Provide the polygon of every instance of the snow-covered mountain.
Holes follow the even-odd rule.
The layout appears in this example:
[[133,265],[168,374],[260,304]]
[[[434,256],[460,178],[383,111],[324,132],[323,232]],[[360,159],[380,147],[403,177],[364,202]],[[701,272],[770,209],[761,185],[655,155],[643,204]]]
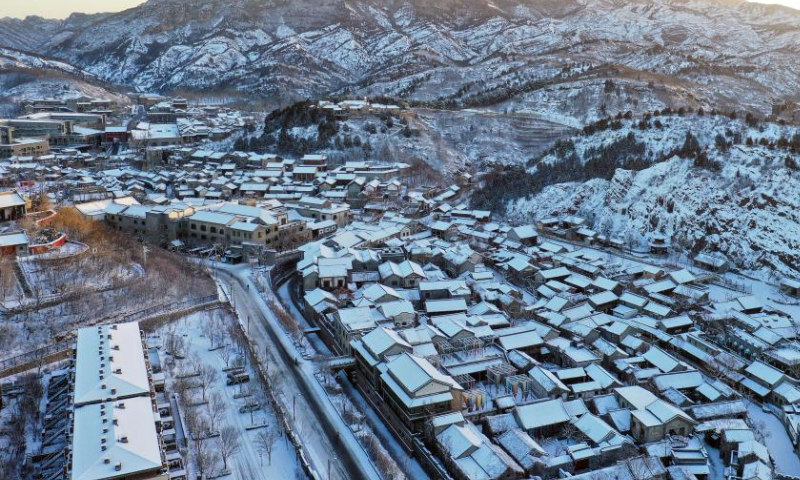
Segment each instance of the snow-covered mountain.
[[[143,5],[114,15],[74,15],[63,22],[38,19],[0,20],[0,44],[63,59],[112,82],[151,88],[233,89],[289,99],[332,93],[385,94],[430,101],[437,100],[443,106],[490,106],[547,113],[557,111],[567,122],[601,117],[600,109],[650,109],[666,105],[733,105],[769,113],[774,99],[800,96],[800,12],[786,8],[733,1],[693,0],[204,0],[151,0]],[[605,79],[615,79],[609,91]]]
[[99,78],[63,61],[50,59],[8,48],[0,47],[0,117],[16,115],[17,104],[23,100],[39,98],[54,98],[65,99],[83,97],[114,99],[123,104],[128,102],[127,97],[118,93],[116,88]]
[[[574,174],[579,181],[537,184],[532,190],[521,189],[516,198],[510,198],[505,207],[510,218],[527,222],[552,216],[578,214],[588,219],[596,231],[623,239],[634,247],[644,245],[654,232],[670,237],[679,250],[690,251],[722,252],[744,269],[784,272],[800,271],[800,136],[797,127],[732,119],[727,116],[686,114],[651,117],[648,127],[643,129],[642,119],[622,119],[615,127],[572,138],[530,164],[527,171],[532,180],[557,165],[584,165],[584,170]],[[613,168],[628,164],[633,168]]]

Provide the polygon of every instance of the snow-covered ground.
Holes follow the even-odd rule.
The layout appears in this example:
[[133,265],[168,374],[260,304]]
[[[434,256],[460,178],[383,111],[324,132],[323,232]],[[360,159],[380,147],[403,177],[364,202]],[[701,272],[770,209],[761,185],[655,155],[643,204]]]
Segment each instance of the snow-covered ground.
[[107,260],[90,256],[75,257],[74,261],[66,263],[60,262],[51,262],[38,256],[24,257],[19,257],[18,262],[25,278],[32,291],[41,291],[45,297],[56,297],[62,293],[85,288],[102,289],[144,274],[143,268],[139,265],[134,263],[126,264],[112,264]]
[[[169,329],[173,328],[185,338],[185,360],[175,360],[176,368],[169,377],[169,383],[172,387],[181,368],[190,368],[189,363],[193,357],[198,359],[201,363],[214,369],[219,374],[209,387],[209,396],[218,392],[226,405],[225,414],[221,423],[233,426],[241,439],[241,450],[232,457],[230,469],[235,479],[269,480],[282,479],[305,479],[305,475],[299,467],[297,456],[292,445],[285,436],[275,442],[271,464],[258,439],[259,428],[247,430],[254,425],[264,425],[268,428],[280,430],[279,424],[273,412],[267,404],[253,414],[252,422],[250,413],[240,413],[239,408],[245,404],[245,399],[233,397],[242,391],[243,387],[226,385],[226,376],[223,370],[226,366],[220,349],[211,350],[211,341],[207,334],[210,323],[215,312],[220,315],[224,323],[229,325],[236,321],[221,308],[212,312],[204,311],[189,315],[175,322],[166,325],[156,332],[158,339],[152,338],[151,342],[163,341]],[[258,382],[258,376],[250,369],[251,382],[244,388],[253,390]],[[198,414],[204,414],[205,406],[190,407],[198,410]],[[192,455],[190,463],[197,472],[195,460]],[[196,388],[193,396],[198,397],[199,393]],[[216,442],[216,438],[209,441]],[[194,453],[190,447],[189,452]]]

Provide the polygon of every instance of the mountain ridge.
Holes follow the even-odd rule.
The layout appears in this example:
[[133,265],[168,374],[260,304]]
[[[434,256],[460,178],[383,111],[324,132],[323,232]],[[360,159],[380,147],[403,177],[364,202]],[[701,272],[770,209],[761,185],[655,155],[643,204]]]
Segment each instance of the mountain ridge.
[[[514,99],[514,109],[531,107],[525,97],[531,84],[573,88],[587,77],[572,73],[567,80],[562,70],[572,64],[590,64],[621,70],[606,76],[619,80],[620,87],[644,90],[659,76],[667,77],[663,84],[691,94],[670,94],[665,103],[693,102],[699,105],[723,104],[768,113],[774,99],[800,99],[800,12],[776,6],[720,1],[682,0],[593,1],[579,0],[533,2],[529,0],[498,0],[491,2],[412,0],[343,0],[303,1],[210,0],[199,5],[183,0],[152,0],[142,5],[114,14],[74,15],[60,22],[40,19],[0,20],[1,45],[67,61],[108,81],[153,90],[196,89],[232,89],[288,101],[330,95],[391,95],[423,101],[446,101],[448,106],[471,106],[466,99],[493,91],[498,104]],[[599,117],[600,113],[586,115],[581,121]]]

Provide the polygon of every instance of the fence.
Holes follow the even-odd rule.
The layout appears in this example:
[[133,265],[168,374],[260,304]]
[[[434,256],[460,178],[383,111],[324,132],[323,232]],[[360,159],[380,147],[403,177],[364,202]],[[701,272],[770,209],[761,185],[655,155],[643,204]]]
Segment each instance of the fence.
[[[6,359],[0,360],[0,378],[59,359],[66,358],[65,354],[69,351],[74,342],[73,333],[69,337],[47,346]],[[125,323],[158,317],[165,314],[177,312],[183,312],[190,309],[219,302],[217,295],[210,295],[182,301],[170,302],[127,314],[119,314],[89,323],[84,326],[92,326],[113,323]]]
[[155,306],[129,314],[123,316],[119,322],[123,323],[131,322],[169,312],[186,310],[194,307],[219,301],[219,297],[215,294],[182,301],[171,302],[167,304],[163,304]]
[[71,347],[73,340],[69,338],[29,352],[24,353],[15,357],[0,360],[0,378],[6,376],[5,372],[10,371],[21,365],[34,365],[46,359],[57,355],[66,351]]

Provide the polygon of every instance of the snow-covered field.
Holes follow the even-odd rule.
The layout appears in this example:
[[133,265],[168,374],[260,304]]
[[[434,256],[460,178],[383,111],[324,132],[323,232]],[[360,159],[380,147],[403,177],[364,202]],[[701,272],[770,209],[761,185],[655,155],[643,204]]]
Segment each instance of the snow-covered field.
[[[208,399],[218,394],[224,405],[224,412],[217,421],[219,429],[229,426],[233,427],[241,443],[240,450],[231,457],[229,468],[234,479],[268,480],[281,479],[305,479],[305,474],[299,468],[294,448],[284,435],[274,442],[271,464],[258,433],[267,430],[280,431],[281,429],[273,411],[266,404],[252,414],[240,413],[239,409],[248,401],[258,398],[263,402],[255,392],[260,388],[258,377],[249,366],[251,381],[245,385],[226,386],[225,359],[229,355],[229,365],[244,360],[228,336],[223,342],[228,348],[211,347],[211,340],[208,335],[211,329],[227,328],[236,321],[222,309],[194,313],[163,327],[156,332],[156,336],[150,339],[151,344],[162,342],[172,329],[185,340],[184,359],[170,359],[166,364],[171,366],[168,383],[172,389],[180,373],[194,369],[198,361],[218,373],[208,387]],[[196,415],[209,416],[209,405],[187,407]],[[197,388],[190,390],[194,402],[201,403],[201,392]],[[196,473],[197,467],[194,449],[190,447],[190,464]],[[252,391],[252,397],[236,398],[237,394]],[[221,462],[218,458],[213,471],[221,471]],[[210,438],[211,445],[218,442],[219,438]],[[184,417],[193,413],[184,412]],[[167,357],[161,348],[162,356]]]
[[134,278],[144,274],[143,268],[137,264],[109,264],[108,260],[89,255],[65,262],[52,262],[37,256],[21,257],[17,260],[31,290],[35,295],[39,292],[46,297],[51,297],[78,289],[88,288],[93,289],[103,289]]

